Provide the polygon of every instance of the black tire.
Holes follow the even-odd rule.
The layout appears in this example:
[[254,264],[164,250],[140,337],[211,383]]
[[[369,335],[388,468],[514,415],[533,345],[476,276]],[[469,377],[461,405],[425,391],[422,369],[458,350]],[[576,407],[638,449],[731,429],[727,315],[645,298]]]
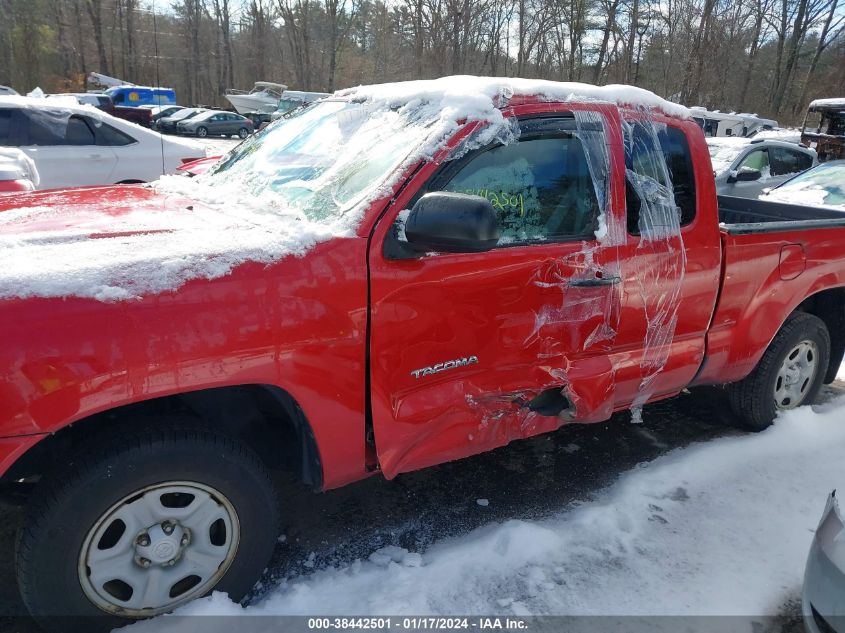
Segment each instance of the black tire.
[[742,381],[728,386],[728,392],[733,410],[740,418],[742,425],[750,430],[761,431],[771,425],[778,411],[774,396],[779,372],[789,353],[802,342],[807,341],[814,343],[818,351],[817,368],[800,401],[790,403],[790,407],[811,404],[817,396],[822,385],[829,363],[831,345],[829,332],[824,322],[814,315],[799,312],[790,315],[770,344],[755,369]]
[[208,131],[206,127],[202,126],[200,126],[199,128],[198,126],[196,133],[198,137],[205,137],[208,135]]
[[249,135],[249,131],[247,128],[243,127],[238,130],[238,137],[241,139],[246,139]]
[[112,437],[76,454],[66,466],[47,476],[38,486],[30,502],[17,544],[17,575],[21,596],[29,611],[42,626],[51,631],[105,631],[134,620],[101,610],[83,591],[78,569],[83,543],[91,527],[118,501],[148,486],[173,481],[197,482],[219,491],[230,501],[237,514],[240,530],[236,551],[226,572],[212,588],[228,593],[233,600],[240,600],[258,580],[273,550],[278,533],[279,509],[274,487],[265,468],[253,451],[234,440],[180,419],[170,419],[164,424]]

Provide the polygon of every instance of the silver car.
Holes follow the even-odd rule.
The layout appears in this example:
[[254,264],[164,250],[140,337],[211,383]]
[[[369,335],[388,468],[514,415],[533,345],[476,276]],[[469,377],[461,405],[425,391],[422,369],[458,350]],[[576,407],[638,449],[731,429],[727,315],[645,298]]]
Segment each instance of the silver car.
[[254,131],[253,121],[239,114],[225,111],[209,110],[178,123],[177,130],[179,134],[188,135],[195,135],[199,137],[214,136],[229,136],[236,135],[243,140]]
[[812,543],[806,566],[803,591],[802,606],[805,627],[808,633],[845,633],[845,524],[839,512],[834,492],[829,495],[826,506]]
[[764,188],[774,187],[794,176],[818,164],[818,158],[814,150],[789,142],[766,139],[751,139],[736,137],[715,137],[707,139],[718,194],[737,197],[757,198]]

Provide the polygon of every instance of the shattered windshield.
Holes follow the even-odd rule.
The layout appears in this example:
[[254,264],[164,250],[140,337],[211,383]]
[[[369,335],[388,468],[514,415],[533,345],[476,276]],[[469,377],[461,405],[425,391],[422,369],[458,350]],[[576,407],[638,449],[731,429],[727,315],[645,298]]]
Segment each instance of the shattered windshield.
[[372,193],[426,136],[430,123],[412,119],[393,110],[370,110],[364,104],[336,100],[321,102],[297,112],[272,124],[240,145],[222,159],[204,179],[207,185],[218,186],[239,183],[241,189],[255,196],[272,194],[284,204],[300,211],[311,220],[321,220],[341,215]]

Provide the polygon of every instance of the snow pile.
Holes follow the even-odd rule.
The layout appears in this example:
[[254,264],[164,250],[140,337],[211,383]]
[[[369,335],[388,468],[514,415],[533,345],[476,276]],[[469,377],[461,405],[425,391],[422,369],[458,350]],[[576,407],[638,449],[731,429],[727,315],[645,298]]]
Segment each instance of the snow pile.
[[709,137],[706,139],[711,159],[713,170],[717,175],[727,170],[736,159],[751,143],[751,139],[730,136],[728,137]]
[[7,179],[11,180],[20,179],[25,179],[30,181],[33,186],[37,186],[40,181],[39,175],[35,164],[27,154],[17,148],[9,147],[0,147],[0,179]]
[[[258,603],[242,609],[219,593],[180,609],[179,614],[234,615],[342,614],[346,615],[463,614],[746,615],[759,616],[777,613],[784,600],[798,594],[809,544],[830,490],[845,486],[840,456],[845,448],[844,399],[816,408],[804,408],[787,413],[764,433],[720,439],[679,449],[629,472],[596,500],[544,521],[507,521],[437,544],[421,555],[392,547],[347,567],[324,569],[285,581]],[[169,620],[167,616],[136,625],[132,630],[141,633],[199,630],[226,625],[225,620]]]

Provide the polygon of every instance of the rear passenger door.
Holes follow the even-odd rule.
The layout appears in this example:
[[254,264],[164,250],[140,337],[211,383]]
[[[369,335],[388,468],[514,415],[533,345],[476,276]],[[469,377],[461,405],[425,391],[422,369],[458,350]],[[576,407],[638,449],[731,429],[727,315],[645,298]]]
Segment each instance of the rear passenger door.
[[620,325],[618,336],[632,346],[624,350],[626,362],[617,361],[617,388],[620,402],[637,407],[648,401],[676,393],[689,384],[699,370],[705,351],[705,342],[719,287],[721,252],[715,205],[715,183],[710,170],[701,166],[709,165],[703,141],[696,146],[700,154],[693,159],[691,137],[699,134],[694,124],[663,117],[653,119],[637,114],[626,117],[624,127],[626,187],[627,241],[622,257],[626,314]]
[[[520,120],[520,141],[503,145],[496,143],[467,152],[455,148],[456,159],[444,163],[431,177],[417,175],[377,229],[370,249],[371,311],[371,386],[373,421],[379,464],[387,476],[488,450],[517,438],[552,430],[569,420],[594,421],[608,418],[616,404],[614,354],[619,344],[617,337],[626,300],[618,267],[620,245],[596,238],[606,230],[605,212],[613,177],[621,179],[621,171],[609,171],[609,161],[621,158],[621,143],[606,144],[609,133],[618,133],[618,121],[592,112],[586,123],[564,114]],[[480,195],[490,200],[499,217],[502,238],[493,250],[482,253],[433,253],[422,256],[409,255],[402,243],[402,232],[393,219],[422,195],[435,190]]]

